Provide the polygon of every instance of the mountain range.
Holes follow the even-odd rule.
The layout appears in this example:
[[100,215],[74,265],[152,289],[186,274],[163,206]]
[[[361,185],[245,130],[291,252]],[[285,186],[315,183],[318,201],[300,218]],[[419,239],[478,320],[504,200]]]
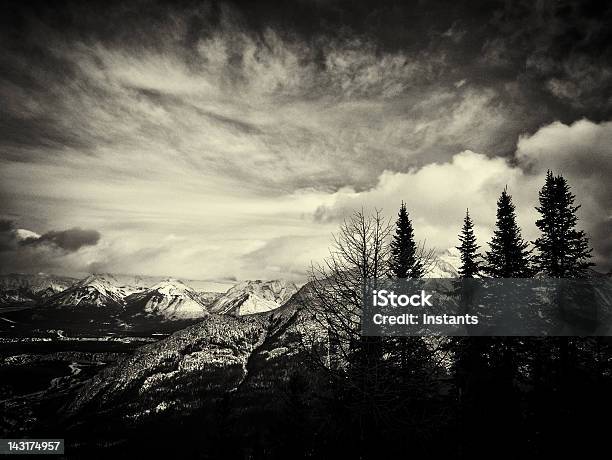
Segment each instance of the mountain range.
[[[130,327],[136,324],[161,322],[166,323],[191,323],[210,314],[244,316],[273,311],[284,304],[299,290],[295,284],[281,280],[266,281],[252,280],[238,283],[227,280],[211,281],[178,280],[169,278],[113,274],[91,274],[82,279],[46,274],[13,274],[0,276],[0,308],[6,313],[9,307],[16,309],[28,308],[31,313],[44,322],[58,323],[56,328],[81,316],[79,321],[108,323],[109,327]],[[443,278],[457,276],[458,255],[453,248],[437,257],[431,267],[430,277]],[[28,312],[22,312],[18,319],[27,318]]]
[[[173,311],[178,302],[169,300],[159,300],[163,296],[180,296],[185,307],[193,311],[194,302],[204,304],[210,312],[240,315],[247,315],[276,308],[290,297],[297,289],[295,285],[281,280],[269,281],[246,281],[238,283],[230,280],[176,280],[165,277],[112,274],[92,274],[82,279],[46,274],[16,274],[0,275],[0,306],[33,303],[68,307],[83,306],[107,306],[124,309],[131,301],[147,306],[148,311],[164,312],[171,303]],[[451,248],[437,255],[431,265],[427,277],[434,278],[456,277],[460,260],[457,248]],[[180,310],[169,316],[181,315]],[[158,306],[152,307],[155,302]]]
[[60,330],[79,335],[156,332],[172,332],[200,320],[210,314],[241,316],[271,311],[283,305],[298,289],[294,284],[284,281],[246,281],[233,286],[226,293],[198,291],[180,280],[165,279],[147,287],[147,279],[140,278],[138,285],[125,284],[125,277],[119,277],[109,274],[93,274],[80,280],[42,275],[6,275],[1,278],[0,291],[0,312],[5,320],[0,325],[0,330],[10,334],[17,334],[24,331],[45,331]]

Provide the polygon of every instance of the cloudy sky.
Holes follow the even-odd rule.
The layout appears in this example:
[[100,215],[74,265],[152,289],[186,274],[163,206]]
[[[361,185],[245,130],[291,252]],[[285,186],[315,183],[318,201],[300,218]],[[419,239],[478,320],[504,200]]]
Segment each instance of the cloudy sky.
[[310,261],[322,258],[340,221],[352,208],[380,208],[393,217],[402,199],[407,202],[418,238],[441,251],[454,245],[466,207],[471,209],[481,246],[485,246],[495,220],[495,201],[506,183],[514,199],[525,239],[535,239],[536,196],[548,168],[567,177],[581,205],[580,224],[592,239],[598,270],[610,270],[612,215],[612,10],[599,2],[541,1],[364,2],[324,0],[289,2],[124,2],[2,2],[0,31],[0,271],[75,274],[104,271],[198,278],[303,278]]

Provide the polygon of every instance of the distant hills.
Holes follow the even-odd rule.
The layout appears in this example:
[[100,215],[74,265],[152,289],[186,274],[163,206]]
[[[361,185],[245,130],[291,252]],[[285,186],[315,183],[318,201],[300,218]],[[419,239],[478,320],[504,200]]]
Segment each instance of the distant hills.
[[78,280],[73,278],[44,274],[35,275],[31,274],[11,274],[9,275],[0,275],[0,305],[13,304],[17,304],[29,302],[40,302],[66,289]]

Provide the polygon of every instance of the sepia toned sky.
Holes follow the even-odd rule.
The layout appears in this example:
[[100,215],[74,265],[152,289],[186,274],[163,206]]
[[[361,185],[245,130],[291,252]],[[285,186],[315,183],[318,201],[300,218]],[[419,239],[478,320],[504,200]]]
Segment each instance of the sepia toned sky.
[[379,208],[392,218],[403,199],[407,203],[418,238],[441,251],[455,245],[465,208],[470,208],[481,246],[485,247],[495,220],[495,201],[506,184],[513,196],[525,239],[535,239],[536,197],[547,169],[566,175],[580,204],[580,226],[590,234],[599,271],[609,271],[612,251],[612,160],[612,10],[599,2],[547,1],[362,2],[323,0],[252,2],[140,2],[4,2],[0,14],[0,266],[1,272],[50,272],[75,275],[106,271],[206,279],[303,279],[311,260],[319,260],[327,254],[331,234],[352,208]]

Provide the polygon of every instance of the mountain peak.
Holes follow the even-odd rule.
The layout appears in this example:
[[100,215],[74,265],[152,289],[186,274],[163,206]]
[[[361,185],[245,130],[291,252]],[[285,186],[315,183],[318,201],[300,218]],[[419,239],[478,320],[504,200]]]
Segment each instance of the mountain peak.
[[458,249],[452,246],[436,256],[429,271],[426,276],[428,278],[453,278],[458,277],[458,268],[461,264],[460,253]]
[[230,314],[238,316],[267,312],[280,307],[298,290],[296,284],[283,280],[274,280],[270,281],[256,280],[248,280],[240,283],[230,289],[218,299],[214,303],[210,309],[211,312],[223,314]]
[[137,314],[151,315],[160,316],[165,319],[170,320],[199,318],[207,314],[205,306],[196,292],[181,281],[174,279],[168,279],[158,283],[150,288],[138,293],[129,296],[126,300],[130,308]]
[[187,291],[193,291],[193,289],[188,286],[180,280],[170,278],[156,284],[150,288],[150,290],[159,292],[159,293],[167,295],[179,295]]
[[80,306],[113,307],[123,307],[124,303],[125,291],[124,289],[116,285],[116,281],[110,274],[91,274],[77,282],[66,290],[56,295],[48,300],[56,306],[62,306],[75,307]]

